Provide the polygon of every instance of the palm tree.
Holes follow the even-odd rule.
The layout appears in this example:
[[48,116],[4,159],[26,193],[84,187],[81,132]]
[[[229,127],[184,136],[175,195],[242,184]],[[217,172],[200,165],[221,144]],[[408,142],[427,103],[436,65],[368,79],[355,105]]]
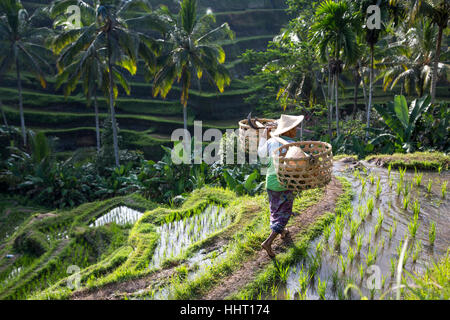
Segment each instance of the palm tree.
[[129,9],[138,7],[141,11],[148,12],[152,11],[146,0],[133,0],[127,1],[113,0],[109,6],[102,5],[100,0],[95,0],[91,3],[80,0],[63,0],[55,2],[52,11],[52,15],[62,15],[69,5],[78,4],[82,9],[82,27],[69,30],[58,37],[53,44],[55,50],[61,52],[58,61],[59,66],[66,69],[61,76],[63,79],[71,74],[70,83],[71,91],[82,74],[85,80],[84,89],[88,98],[94,94],[99,85],[108,94],[113,135],[115,165],[119,166],[118,132],[114,106],[118,93],[118,82],[126,93],[130,95],[130,87],[124,72],[134,75],[137,69],[137,60],[139,56],[143,57],[147,64],[151,64],[155,59],[156,48],[153,39],[139,32],[131,31],[128,27],[127,21],[124,17]]
[[443,35],[443,31],[447,28],[450,17],[450,0],[399,0],[404,7],[410,14],[410,19],[413,24],[418,16],[424,16],[430,18],[433,24],[438,25],[438,34],[435,46],[435,54],[434,58],[430,92],[431,94],[431,103],[434,103],[436,94],[436,87],[438,79],[439,63],[441,55],[441,51]]
[[[367,123],[366,140],[367,141],[369,134],[370,120],[373,98],[374,67],[374,62],[375,46],[379,40],[381,35],[384,31],[386,23],[390,20],[389,13],[390,13],[391,5],[389,0],[362,0],[355,6],[359,6],[359,10],[360,22],[363,27],[364,25],[365,33],[365,38],[366,42],[369,46],[370,50],[370,58],[369,81],[369,95],[367,108],[366,113],[367,117],[366,118]],[[380,18],[382,23],[380,29],[372,29],[368,28],[366,24],[368,19],[367,10],[371,5],[377,5],[380,10],[381,15]]]
[[207,14],[201,17],[197,16],[197,0],[183,0],[181,3],[181,9],[176,17],[166,10],[165,13],[167,23],[166,27],[165,50],[158,63],[159,67],[154,79],[153,94],[155,97],[159,94],[161,97],[165,98],[171,89],[176,79],[182,85],[180,101],[183,106],[183,117],[185,133],[187,133],[187,106],[189,95],[189,90],[191,85],[192,73],[196,74],[199,81],[205,73],[207,78],[220,92],[224,92],[224,87],[230,85],[230,76],[228,70],[222,65],[225,61],[225,53],[222,48],[216,41],[226,36],[233,40],[234,35],[226,22],[219,27],[211,29],[211,24],[216,20],[212,14]]
[[43,45],[50,31],[48,28],[41,27],[39,28],[33,26],[33,22],[35,15],[29,16],[28,12],[22,6],[20,0],[2,0],[0,3],[0,75],[14,68],[16,72],[19,101],[20,120],[24,146],[27,146],[27,141],[23,105],[21,74],[22,70],[28,70],[34,73],[43,88],[47,87],[44,73],[40,67],[45,66],[50,70],[51,68],[47,60],[49,51]]
[[325,61],[328,60],[329,69],[333,80],[336,114],[336,132],[338,137],[340,135],[339,124],[339,113],[338,102],[339,98],[338,94],[339,76],[343,71],[344,61],[350,64],[356,60],[357,56],[357,50],[355,28],[356,18],[354,13],[350,9],[346,1],[339,1],[335,2],[328,0],[319,5],[315,15],[316,21],[311,27],[311,40],[317,47],[317,53],[321,60]]
[[[405,26],[406,30],[398,29],[395,38],[401,40],[391,43],[385,54],[387,56],[380,62],[380,68],[382,71],[379,77],[383,79],[384,87],[385,91],[389,86],[391,90],[398,84],[401,83],[407,94],[411,94],[413,86],[419,98],[422,97],[425,91],[430,85],[433,72],[433,64],[435,52],[435,43],[438,37],[438,31],[436,26],[429,20],[424,18],[415,22],[412,28]],[[438,63],[438,75],[443,74],[450,69],[449,65],[442,63]]]
[[82,25],[77,31],[70,26],[65,15],[60,16],[60,12],[64,12],[71,3],[70,0],[58,3],[54,3],[50,9],[51,14],[53,18],[57,18],[55,21],[55,27],[61,26],[60,33],[52,40],[52,47],[53,51],[56,55],[60,55],[57,61],[58,74],[55,88],[59,88],[64,82],[64,93],[66,97],[72,93],[76,88],[80,79],[83,78],[82,85],[87,101],[89,107],[93,96],[94,103],[96,134],[97,155],[99,154],[101,145],[100,140],[100,131],[99,116],[97,98],[97,89],[102,87],[103,82],[107,82],[107,72],[105,58],[101,56],[101,47],[90,46],[87,50],[80,47],[78,52],[74,52],[75,56],[70,60],[64,59],[65,55],[61,54],[64,49],[69,50],[67,40],[71,38],[80,36],[83,32],[84,26],[88,26],[95,22],[95,10],[89,10],[85,7],[85,13],[83,16]]

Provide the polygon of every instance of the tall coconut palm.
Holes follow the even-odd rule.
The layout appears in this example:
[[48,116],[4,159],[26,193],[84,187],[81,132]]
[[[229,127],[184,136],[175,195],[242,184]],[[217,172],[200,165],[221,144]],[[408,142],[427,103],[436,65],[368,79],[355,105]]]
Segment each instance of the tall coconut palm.
[[419,16],[429,17],[434,25],[438,26],[438,34],[435,46],[435,52],[431,82],[430,92],[431,94],[431,103],[434,103],[436,95],[436,88],[438,79],[439,63],[441,55],[441,51],[443,38],[443,31],[448,27],[450,16],[450,0],[398,0],[410,14],[410,19],[413,24]]
[[20,120],[24,146],[27,146],[27,140],[25,123],[23,105],[21,76],[23,70],[32,71],[39,80],[42,87],[46,88],[46,82],[43,68],[52,69],[46,59],[49,57],[49,52],[44,45],[46,37],[50,34],[50,29],[41,27],[39,28],[33,26],[33,22],[35,15],[30,16],[24,8],[19,0],[0,0],[0,76],[10,70],[15,68],[17,79],[17,84],[19,103]]
[[180,99],[183,106],[183,113],[184,129],[187,134],[187,107],[192,76],[194,73],[199,80],[205,75],[210,82],[221,92],[230,84],[230,76],[228,70],[222,65],[225,61],[225,53],[221,46],[215,41],[227,37],[233,40],[234,36],[227,23],[215,28],[210,27],[215,20],[213,14],[208,14],[198,17],[197,0],[182,0],[180,12],[175,16],[166,11],[167,26],[164,51],[158,63],[159,67],[154,79],[153,93],[155,97],[159,94],[164,99],[171,89],[175,80],[181,83],[181,95]]
[[338,93],[339,77],[343,70],[344,62],[351,63],[355,61],[357,57],[357,49],[355,29],[356,24],[356,16],[350,9],[346,1],[339,1],[335,2],[328,0],[323,2],[319,5],[315,15],[316,21],[311,27],[311,40],[317,47],[317,53],[321,60],[325,61],[328,59],[330,73],[333,78],[336,118],[336,132],[338,136],[340,135],[339,124],[339,97]]
[[[111,0],[108,5],[103,5],[100,0],[89,2],[81,0],[62,0],[56,1],[52,9],[52,15],[58,15],[63,14],[69,5],[80,5],[82,12],[82,16],[85,20],[80,28],[74,28],[62,34],[53,44],[55,49],[61,51],[58,61],[59,65],[67,68],[67,73],[64,77],[73,72],[71,79],[71,86],[75,85],[82,73],[85,83],[84,87],[86,95],[91,96],[99,84],[108,95],[113,135],[115,165],[119,166],[118,132],[114,106],[118,93],[118,82],[126,92],[130,95],[130,88],[124,72],[134,75],[137,70],[137,61],[139,56],[143,57],[148,64],[156,60],[154,56],[157,48],[152,39],[142,33],[130,30],[125,18],[127,10],[138,7],[141,11],[150,12],[149,4],[144,0],[133,0],[127,1]],[[85,18],[84,14],[88,15],[91,19]],[[97,83],[98,79],[102,79],[101,83]]]
[[[395,38],[400,40],[390,44],[389,48],[386,52],[385,57],[380,63],[381,71],[380,76],[383,80],[385,90],[389,87],[391,90],[401,83],[407,94],[411,94],[414,88],[419,98],[423,96],[426,89],[430,87],[433,72],[434,50],[438,35],[438,29],[429,19],[416,20],[412,28],[404,25],[404,29],[398,29]],[[444,74],[450,70],[450,65],[442,63],[438,63],[438,75]]]
[[[358,2],[357,6],[359,6],[360,18],[360,22],[364,28],[365,32],[365,38],[366,42],[369,46],[370,50],[370,58],[369,81],[368,103],[366,113],[366,124],[367,128],[366,135],[366,140],[368,139],[370,124],[370,119],[373,100],[373,93],[374,71],[374,62],[375,46],[379,40],[385,29],[386,24],[390,21],[390,0],[363,0]],[[380,10],[380,28],[368,28],[367,23],[369,17],[367,13],[368,8],[373,5],[376,5]]]
[[55,19],[54,27],[59,29],[59,33],[53,38],[51,46],[54,53],[59,56],[57,63],[58,73],[56,87],[57,88],[64,84],[64,93],[66,97],[72,93],[77,87],[79,80],[82,79],[83,92],[86,97],[88,106],[90,106],[93,97],[94,103],[97,153],[99,153],[101,145],[100,138],[100,131],[99,116],[97,98],[97,89],[102,88],[103,82],[107,82],[107,72],[105,58],[101,56],[101,47],[90,46],[87,50],[79,46],[79,52],[74,55],[71,59],[64,59],[66,56],[62,52],[69,50],[72,38],[80,36],[85,28],[95,22],[96,17],[95,12],[91,7],[84,7],[84,12],[81,26],[76,29],[69,22],[66,15],[60,13],[66,11],[68,6],[72,5],[72,1],[54,2],[50,9],[51,16]]

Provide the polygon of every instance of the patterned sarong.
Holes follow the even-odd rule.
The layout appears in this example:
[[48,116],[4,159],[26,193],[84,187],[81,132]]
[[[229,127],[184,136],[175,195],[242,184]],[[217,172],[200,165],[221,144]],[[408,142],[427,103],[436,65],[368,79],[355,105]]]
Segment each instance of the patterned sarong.
[[270,207],[270,229],[277,233],[281,233],[284,229],[287,224],[292,213],[293,204],[294,200],[294,196],[292,191],[273,191],[268,189],[267,192],[268,192]]

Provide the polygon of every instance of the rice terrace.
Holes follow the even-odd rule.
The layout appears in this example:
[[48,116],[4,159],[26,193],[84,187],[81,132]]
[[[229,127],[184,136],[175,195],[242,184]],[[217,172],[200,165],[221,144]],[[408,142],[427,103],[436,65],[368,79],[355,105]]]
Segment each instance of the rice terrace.
[[[47,0],[0,0],[0,300],[450,300],[450,155],[450,53],[450,0]],[[212,309],[190,309],[188,304],[183,314],[202,313],[212,316]]]

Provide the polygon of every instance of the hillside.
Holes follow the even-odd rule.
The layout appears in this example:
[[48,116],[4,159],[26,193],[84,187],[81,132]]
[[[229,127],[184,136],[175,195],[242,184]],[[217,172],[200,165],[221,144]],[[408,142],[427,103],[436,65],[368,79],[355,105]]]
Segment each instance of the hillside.
[[[199,84],[194,80],[189,102],[189,122],[192,126],[193,120],[204,120],[204,126],[208,126],[209,120],[215,127],[224,128],[245,116],[253,107],[244,102],[244,97],[258,89],[246,83],[241,79],[249,72],[248,67],[242,64],[239,57],[246,49],[264,50],[268,43],[288,19],[284,9],[284,1],[279,0],[269,1],[241,1],[230,0],[226,1],[199,1],[200,11],[211,9],[216,15],[217,25],[227,21],[236,35],[235,40],[223,44],[226,55],[226,65],[233,77],[231,85],[221,94],[206,83]],[[46,89],[42,89],[30,74],[25,74],[23,79],[25,120],[28,127],[37,131],[41,130],[52,136],[61,138],[56,151],[72,151],[78,148],[95,146],[95,124],[92,107],[88,108],[79,88],[72,96],[65,99],[62,90],[55,90],[54,79],[50,78]],[[147,158],[157,159],[160,155],[160,143],[169,144],[171,131],[182,126],[182,109],[179,102],[180,90],[176,85],[165,100],[153,98],[151,94],[151,84],[144,81],[141,67],[139,73],[131,79],[132,84],[131,95],[127,97],[124,91],[120,93],[117,103],[118,122],[123,135],[125,148],[143,150]],[[3,103],[7,119],[13,125],[19,125],[18,103],[15,77],[13,74],[0,80],[0,98]],[[29,0],[22,3],[30,12],[51,2],[49,0]],[[151,1],[154,7],[161,4],[168,5],[174,13],[178,10],[175,1]],[[108,111],[105,99],[100,99],[101,118],[105,118]],[[224,125],[219,124],[224,120]]]

